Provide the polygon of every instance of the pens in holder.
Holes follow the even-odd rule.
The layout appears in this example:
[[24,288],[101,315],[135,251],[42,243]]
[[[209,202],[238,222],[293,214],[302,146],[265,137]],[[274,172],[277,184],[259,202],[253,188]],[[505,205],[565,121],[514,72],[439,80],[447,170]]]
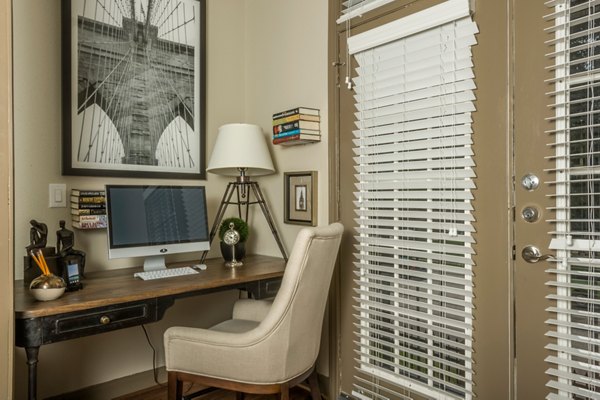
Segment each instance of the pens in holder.
[[50,274],[45,260],[41,251],[38,251],[38,255],[37,258],[33,251],[31,251],[31,255],[37,265],[45,276]]
[[44,256],[42,251],[40,249],[38,252],[38,257],[42,263],[46,272],[46,275],[50,275],[50,273],[49,268],[47,264]]

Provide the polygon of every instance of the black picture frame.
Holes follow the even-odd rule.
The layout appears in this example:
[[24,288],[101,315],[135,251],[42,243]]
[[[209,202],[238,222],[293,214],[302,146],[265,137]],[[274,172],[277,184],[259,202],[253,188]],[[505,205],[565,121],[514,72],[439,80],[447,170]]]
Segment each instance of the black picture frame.
[[135,0],[128,2],[109,0],[62,0],[62,175],[71,175],[179,179],[206,179],[206,110],[206,0],[171,0],[159,1]]
[[318,199],[317,195],[318,181],[318,175],[317,171],[300,171],[296,172],[284,172],[284,222],[287,224],[292,224],[310,226],[317,226],[317,211]]

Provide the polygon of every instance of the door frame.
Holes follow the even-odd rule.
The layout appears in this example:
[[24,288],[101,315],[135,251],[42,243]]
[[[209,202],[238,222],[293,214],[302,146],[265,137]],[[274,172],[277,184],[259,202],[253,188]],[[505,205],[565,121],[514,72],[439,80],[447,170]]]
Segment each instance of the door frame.
[[4,61],[0,62],[0,200],[0,225],[2,229],[0,233],[0,264],[4,272],[0,281],[0,327],[0,360],[8,360],[0,365],[0,397],[12,400],[13,392],[13,309],[14,264],[13,259],[13,216],[12,212],[13,150],[12,73],[12,5],[11,0],[0,0],[0,27],[4,28],[0,35],[0,59]]

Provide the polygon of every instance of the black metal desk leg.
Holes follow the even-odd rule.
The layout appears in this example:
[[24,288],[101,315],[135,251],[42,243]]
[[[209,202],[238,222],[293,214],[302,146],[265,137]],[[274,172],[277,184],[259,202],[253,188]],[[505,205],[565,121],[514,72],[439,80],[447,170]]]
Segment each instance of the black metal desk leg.
[[28,373],[28,400],[36,400],[37,396],[37,365],[38,361],[39,345],[34,347],[26,347],[25,349],[27,357]]

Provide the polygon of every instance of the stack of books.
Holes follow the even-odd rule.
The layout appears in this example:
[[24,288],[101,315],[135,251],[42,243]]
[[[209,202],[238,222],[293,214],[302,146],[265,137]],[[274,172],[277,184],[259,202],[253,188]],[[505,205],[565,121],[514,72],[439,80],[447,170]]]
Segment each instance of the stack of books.
[[71,189],[71,205],[72,227],[80,229],[98,229],[107,227],[106,203],[104,191]]
[[288,145],[294,145],[319,142],[321,137],[320,134],[320,117],[318,109],[303,107],[299,107],[292,109],[277,113],[273,115],[273,144]]

